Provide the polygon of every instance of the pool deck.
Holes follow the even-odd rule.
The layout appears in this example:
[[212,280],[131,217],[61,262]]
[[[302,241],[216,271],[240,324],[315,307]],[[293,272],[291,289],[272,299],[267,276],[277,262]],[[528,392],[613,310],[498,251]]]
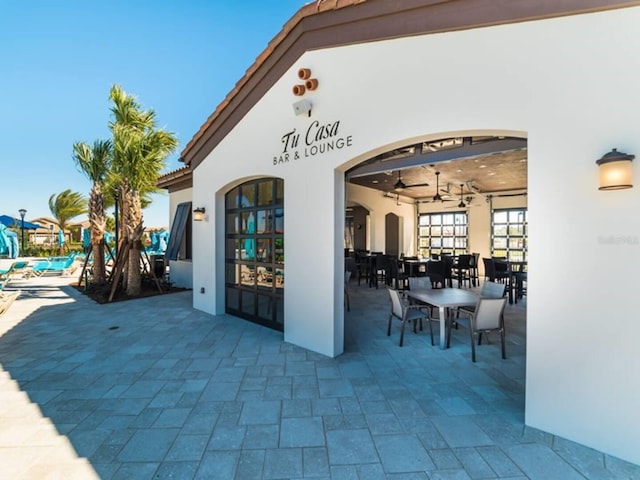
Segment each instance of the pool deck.
[[450,350],[431,346],[427,332],[407,332],[404,347],[398,347],[399,325],[386,337],[389,298],[385,290],[350,284],[351,312],[345,312],[345,353],[334,360],[284,342],[282,334],[231,316],[212,316],[191,308],[191,291],[98,306],[69,285],[73,278],[50,276],[10,282],[6,289],[21,289],[21,295],[0,321],[0,479],[149,479],[153,478],[202,479],[426,479],[457,480],[488,478],[523,479],[639,479],[640,467],[570,441],[524,425],[526,301],[507,307],[508,359],[501,360],[497,337],[478,348],[478,363],[471,363],[468,333],[462,328],[454,332]]

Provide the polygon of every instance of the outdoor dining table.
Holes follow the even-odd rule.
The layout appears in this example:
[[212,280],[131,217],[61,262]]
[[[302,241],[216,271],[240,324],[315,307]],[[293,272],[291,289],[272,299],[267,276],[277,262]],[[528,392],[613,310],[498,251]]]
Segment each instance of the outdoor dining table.
[[403,261],[403,268],[405,273],[410,277],[425,276],[426,274],[426,265],[429,260],[427,259],[423,259],[413,258],[409,259],[405,258]]
[[439,308],[440,334],[440,348],[445,350],[446,344],[446,323],[447,316],[450,312],[450,309],[466,306],[475,306],[478,301],[478,295],[470,291],[457,288],[444,288],[440,289],[425,289],[409,290],[405,292],[408,297],[418,301]]

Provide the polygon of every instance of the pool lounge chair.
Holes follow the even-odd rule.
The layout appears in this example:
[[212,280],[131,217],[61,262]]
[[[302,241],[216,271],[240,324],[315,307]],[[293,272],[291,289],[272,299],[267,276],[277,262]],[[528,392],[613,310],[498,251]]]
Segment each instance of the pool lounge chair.
[[2,288],[5,285],[0,283],[0,317],[5,313],[20,294],[20,291],[5,292]]
[[31,268],[28,261],[14,261],[7,270],[0,270],[0,279],[8,281],[16,276],[20,276],[22,278],[29,275]]
[[66,276],[72,274],[78,267],[75,258],[69,257],[63,260],[52,260],[40,261],[31,267],[31,274],[35,276],[40,276],[50,274]]

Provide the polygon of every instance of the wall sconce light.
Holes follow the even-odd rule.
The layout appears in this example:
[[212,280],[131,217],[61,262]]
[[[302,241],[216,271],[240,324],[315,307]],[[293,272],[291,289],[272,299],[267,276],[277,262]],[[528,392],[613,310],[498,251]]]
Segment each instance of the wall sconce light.
[[307,114],[310,118],[311,114],[312,105],[309,100],[303,99],[293,104],[293,108],[296,115],[302,115]]
[[597,160],[596,163],[599,167],[599,190],[616,190],[633,188],[632,177],[632,161],[636,155],[619,152],[614,148],[614,149]]
[[203,221],[205,218],[205,209],[204,207],[200,207],[193,210],[193,217],[194,221]]

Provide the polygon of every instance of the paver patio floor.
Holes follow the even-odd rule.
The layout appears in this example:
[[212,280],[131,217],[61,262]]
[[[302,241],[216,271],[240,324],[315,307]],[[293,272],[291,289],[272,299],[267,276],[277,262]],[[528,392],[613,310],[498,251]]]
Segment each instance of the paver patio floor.
[[281,334],[230,316],[215,317],[191,309],[191,291],[99,306],[63,284],[69,280],[43,278],[9,284],[24,293],[0,320],[0,478],[26,478],[181,479],[474,479],[487,478],[534,479],[640,479],[640,467],[524,425],[526,301],[507,307],[508,359],[501,361],[497,337],[478,348],[478,363],[471,364],[468,334],[463,328],[453,333],[452,347],[444,351],[430,345],[428,331],[406,334],[405,347],[398,347],[399,326],[387,337],[388,296],[385,291],[351,284],[351,312],[345,314],[345,353],[334,360],[284,342]]

